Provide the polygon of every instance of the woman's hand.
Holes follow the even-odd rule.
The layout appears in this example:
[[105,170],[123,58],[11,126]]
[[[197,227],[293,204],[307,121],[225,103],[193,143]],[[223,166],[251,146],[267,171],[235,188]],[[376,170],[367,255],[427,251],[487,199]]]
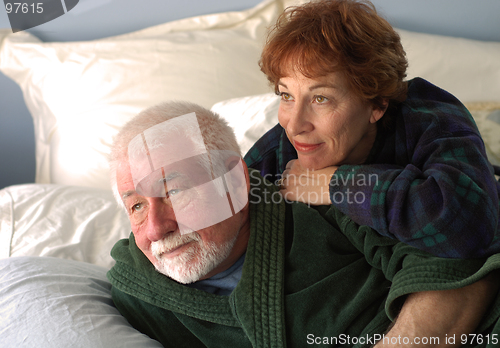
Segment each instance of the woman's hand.
[[331,204],[329,189],[329,184],[332,176],[339,167],[335,166],[328,167],[318,170],[312,170],[304,168],[301,166],[298,160],[293,160],[287,163],[286,168],[282,175],[282,179],[278,182],[280,186],[280,192],[286,200],[293,201],[297,201],[312,205],[324,205]]

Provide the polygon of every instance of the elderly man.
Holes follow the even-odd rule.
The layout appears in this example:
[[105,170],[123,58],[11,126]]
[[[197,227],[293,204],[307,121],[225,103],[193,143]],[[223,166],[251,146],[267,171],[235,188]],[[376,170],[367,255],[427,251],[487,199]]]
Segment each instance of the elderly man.
[[389,346],[400,347],[418,345],[451,347],[466,344],[474,346],[497,346],[499,342],[497,321],[500,314],[500,299],[496,298],[497,284],[491,273],[500,267],[500,257],[495,255],[487,259],[467,260],[442,259],[380,235],[366,226],[358,226],[332,206],[309,207],[301,203],[288,203],[281,199],[278,190],[242,161],[233,132],[220,117],[196,105],[184,103],[166,103],[145,110],[124,126],[114,142],[111,160],[112,180],[117,198],[127,211],[133,232],[129,239],[119,241],[111,252],[117,263],[108,273],[116,306],[133,326],[166,346],[179,347],[303,347],[309,345],[340,346]]

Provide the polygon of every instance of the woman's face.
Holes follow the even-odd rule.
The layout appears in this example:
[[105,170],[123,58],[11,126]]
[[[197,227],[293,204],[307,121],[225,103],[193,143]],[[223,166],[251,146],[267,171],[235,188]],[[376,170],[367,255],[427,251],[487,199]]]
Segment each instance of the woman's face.
[[330,166],[338,166],[344,164],[360,164],[365,161],[375,140],[376,132],[376,123],[383,115],[385,110],[376,109],[368,102],[358,97],[348,89],[343,74],[336,72],[317,78],[311,79],[297,72],[279,80],[278,87],[281,98],[278,116],[280,124],[284,128],[289,139],[297,151],[300,164],[305,168],[314,169],[319,169]]

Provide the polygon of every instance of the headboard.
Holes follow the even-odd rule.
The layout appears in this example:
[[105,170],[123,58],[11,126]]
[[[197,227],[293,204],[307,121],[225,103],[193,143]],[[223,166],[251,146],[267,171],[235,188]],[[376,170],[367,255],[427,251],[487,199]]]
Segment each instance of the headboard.
[[[261,0],[223,0],[215,1],[193,0],[178,1],[136,0],[80,0],[76,7],[64,15],[45,24],[26,30],[45,42],[58,41],[67,42],[99,39],[131,32],[170,21],[204,14],[244,10],[257,5]],[[500,42],[500,2],[492,0],[439,0],[374,0],[375,7],[396,27],[411,31],[466,38],[476,40]],[[15,184],[35,182],[35,146],[33,121],[24,101],[21,90],[17,84],[0,72],[0,164],[0,188]],[[5,9],[0,7],[0,28],[11,28]]]

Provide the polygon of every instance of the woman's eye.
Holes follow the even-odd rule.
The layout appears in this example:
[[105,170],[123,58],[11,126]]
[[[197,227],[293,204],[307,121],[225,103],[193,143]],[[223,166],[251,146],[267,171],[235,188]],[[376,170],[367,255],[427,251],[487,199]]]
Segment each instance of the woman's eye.
[[328,98],[327,98],[323,96],[315,96],[315,102],[320,104],[324,103],[328,101]]
[[283,92],[279,95],[281,95],[282,100],[287,101],[293,100],[292,96],[290,94]]

